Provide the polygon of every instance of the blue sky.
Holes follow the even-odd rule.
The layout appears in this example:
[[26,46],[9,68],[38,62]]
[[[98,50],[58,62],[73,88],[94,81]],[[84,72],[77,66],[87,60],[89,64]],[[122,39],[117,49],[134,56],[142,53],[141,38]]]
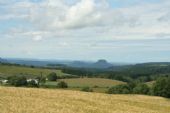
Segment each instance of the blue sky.
[[55,59],[78,60],[91,60],[106,59],[113,62],[157,62],[170,61],[170,1],[168,0],[117,0],[7,0],[9,1],[0,0],[0,57],[17,58]]

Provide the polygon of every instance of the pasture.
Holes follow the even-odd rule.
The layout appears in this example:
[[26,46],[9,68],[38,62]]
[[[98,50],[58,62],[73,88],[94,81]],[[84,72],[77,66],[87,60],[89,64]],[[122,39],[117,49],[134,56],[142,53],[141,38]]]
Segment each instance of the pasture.
[[67,83],[69,85],[67,86],[74,87],[87,87],[85,86],[92,87],[110,87],[121,84],[124,84],[124,82],[119,81],[115,80],[100,78],[77,78],[73,79],[62,79],[58,81],[63,81]]
[[4,65],[0,65],[0,75],[2,76],[17,75],[21,75],[21,74],[25,75],[36,76],[41,74],[42,72],[42,75],[46,75],[45,76],[52,72],[58,73],[56,74],[59,76],[61,76],[65,74],[61,72],[61,70],[44,69],[40,68],[22,67],[24,66],[12,66]]
[[54,88],[54,87],[58,85],[56,84],[61,81],[63,81],[67,83],[68,85],[68,90],[80,90],[84,87],[88,87],[92,88],[94,92],[98,92],[103,93],[107,91],[109,87],[115,86],[116,85],[125,84],[125,82],[123,82],[115,80],[100,78],[74,78],[70,79],[59,79],[58,82],[55,82],[47,81],[45,85],[50,86]]

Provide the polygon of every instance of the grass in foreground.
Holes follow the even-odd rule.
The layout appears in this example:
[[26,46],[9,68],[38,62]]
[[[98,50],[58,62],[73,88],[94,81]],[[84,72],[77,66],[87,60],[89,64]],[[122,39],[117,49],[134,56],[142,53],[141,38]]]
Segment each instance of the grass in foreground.
[[170,100],[164,98],[138,95],[111,95],[95,93],[88,93],[75,91],[59,90],[40,89],[18,88],[14,88],[0,87],[0,109],[2,113],[170,113]]

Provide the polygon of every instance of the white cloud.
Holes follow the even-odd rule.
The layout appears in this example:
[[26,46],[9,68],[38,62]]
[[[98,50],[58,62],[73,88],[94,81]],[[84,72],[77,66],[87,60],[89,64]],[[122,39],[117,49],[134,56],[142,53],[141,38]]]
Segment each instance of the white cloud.
[[[167,38],[170,30],[169,20],[170,20],[169,12],[170,8],[169,9],[170,2],[167,0],[165,0],[159,3],[146,3],[133,5],[133,6],[117,8],[111,8],[106,0],[77,0],[75,4],[70,5],[64,0],[45,0],[42,2],[34,3],[27,0],[23,0],[25,1],[15,3],[11,5],[8,4],[6,7],[8,7],[8,13],[0,16],[0,20],[14,19],[23,19],[33,26],[30,31],[26,30],[22,30],[22,33],[18,33],[18,35],[22,35],[27,36],[32,35],[31,32],[40,32],[39,34],[33,37],[36,40],[40,40],[45,37],[60,38],[65,38],[69,37],[72,38],[81,37],[92,38],[115,39],[139,39],[158,38],[159,34],[166,34]],[[37,38],[39,35],[44,37]],[[2,3],[5,4],[5,2]]]
[[42,36],[38,35],[34,37],[33,40],[36,41],[41,41],[42,40]]

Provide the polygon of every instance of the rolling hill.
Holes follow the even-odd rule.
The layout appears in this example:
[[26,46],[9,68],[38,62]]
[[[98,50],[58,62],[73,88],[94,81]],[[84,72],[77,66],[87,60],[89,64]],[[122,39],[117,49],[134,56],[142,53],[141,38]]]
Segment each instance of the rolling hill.
[[161,97],[157,97],[138,95],[112,95],[96,93],[88,93],[76,91],[58,90],[40,89],[22,88],[4,87],[0,87],[0,108],[2,113],[170,113],[170,100]]
[[56,72],[59,76],[66,75],[64,72],[63,74],[61,70],[44,69],[42,68],[35,68],[20,66],[16,66],[4,65],[0,64],[0,75],[3,76],[18,75],[22,74],[26,75],[30,75],[35,76],[40,75],[41,72],[43,75],[47,75],[52,72]]

